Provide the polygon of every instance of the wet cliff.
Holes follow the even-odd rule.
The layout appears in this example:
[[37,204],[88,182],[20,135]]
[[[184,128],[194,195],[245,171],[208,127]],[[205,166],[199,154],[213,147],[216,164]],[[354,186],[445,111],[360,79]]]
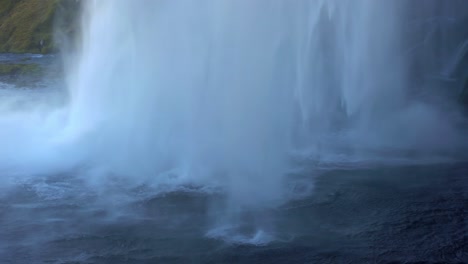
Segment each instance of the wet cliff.
[[[27,53],[49,53],[57,50],[58,44],[61,40],[53,36],[73,36],[76,31],[76,21],[78,16],[80,5],[80,1],[74,0],[0,0],[0,52]],[[54,34],[55,31],[59,31],[64,34]]]

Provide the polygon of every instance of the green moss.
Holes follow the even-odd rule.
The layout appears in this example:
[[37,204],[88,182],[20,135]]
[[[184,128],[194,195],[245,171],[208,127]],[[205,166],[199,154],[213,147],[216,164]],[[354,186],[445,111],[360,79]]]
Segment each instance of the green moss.
[[0,0],[0,52],[7,52],[22,53],[26,52],[35,53],[47,53],[55,51],[53,33],[58,11],[62,12],[66,11],[66,19],[62,19],[61,27],[66,27],[67,32],[74,27],[70,25],[76,19],[79,8],[75,8],[80,4],[74,0]]
[[4,15],[8,12],[10,11],[13,6],[14,2],[13,0],[0,0],[0,17]]

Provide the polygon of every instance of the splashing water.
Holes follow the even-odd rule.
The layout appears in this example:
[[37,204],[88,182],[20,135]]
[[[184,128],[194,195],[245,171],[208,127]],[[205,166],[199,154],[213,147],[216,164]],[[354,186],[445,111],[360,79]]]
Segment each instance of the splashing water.
[[86,2],[80,52],[68,67],[69,102],[61,108],[48,107],[19,113],[8,108],[2,108],[0,122],[7,130],[0,131],[2,144],[0,169],[10,174],[27,168],[26,174],[53,173],[81,166],[92,168],[98,184],[105,185],[108,178],[118,178],[135,187],[141,184],[160,185],[195,185],[220,187],[229,195],[229,208],[275,207],[288,199],[287,177],[297,153],[321,162],[352,162],[371,159],[389,159],[408,151],[417,152],[422,156],[431,154],[450,153],[461,140],[451,120],[434,106],[410,96],[406,66],[408,62],[402,46],[403,4],[398,1],[320,1],[247,0],[155,1],[102,0]]

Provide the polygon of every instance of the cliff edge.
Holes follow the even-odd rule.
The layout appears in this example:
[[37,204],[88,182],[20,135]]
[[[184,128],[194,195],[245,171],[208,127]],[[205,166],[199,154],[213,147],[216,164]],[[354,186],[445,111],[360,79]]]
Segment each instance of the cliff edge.
[[57,42],[54,38],[54,29],[58,29],[68,35],[72,35],[75,30],[75,24],[80,5],[78,0],[0,0],[0,52],[25,53],[50,53],[57,49]]

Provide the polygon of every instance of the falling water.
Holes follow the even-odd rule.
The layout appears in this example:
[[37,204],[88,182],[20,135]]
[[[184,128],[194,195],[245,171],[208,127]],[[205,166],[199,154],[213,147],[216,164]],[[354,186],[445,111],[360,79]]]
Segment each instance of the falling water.
[[[41,173],[77,168],[93,171],[87,174],[96,185],[104,186],[116,178],[132,187],[146,185],[170,188],[177,186],[208,186],[221,189],[227,196],[229,210],[276,207],[291,198],[290,178],[297,160],[306,160],[312,164],[398,161],[451,156],[461,141],[453,117],[436,105],[413,94],[408,67],[411,57],[404,39],[405,5],[403,1],[347,0],[286,1],[282,0],[248,0],[150,1],[100,0],[85,2],[82,30],[78,54],[71,55],[67,61],[68,103],[58,108],[30,111],[27,118],[14,116],[13,120],[26,120],[28,126],[7,124],[14,132],[1,132],[6,141],[19,135],[29,140],[18,153],[28,154],[18,157],[22,162],[11,163],[6,157],[14,150],[0,151],[3,164],[10,171],[30,166],[30,162],[43,164]],[[9,113],[1,122],[12,120]],[[38,123],[47,125],[40,129]]]
[[[441,130],[450,134],[450,125],[440,127],[441,118],[435,109],[408,97],[403,45],[401,40],[402,22],[401,2],[395,1],[208,1],[114,1],[89,1],[86,12],[80,57],[70,74],[71,105],[69,126],[65,134],[78,138],[88,149],[87,160],[110,174],[145,181],[171,181],[194,184],[219,184],[227,189],[235,203],[245,205],[274,204],[284,200],[284,178],[290,168],[290,158],[293,153],[307,153],[319,159],[326,159],[326,154],[339,154],[337,159],[350,159],[367,149],[380,150],[422,148],[426,150],[437,147]],[[343,152],[351,156],[343,158]]]

